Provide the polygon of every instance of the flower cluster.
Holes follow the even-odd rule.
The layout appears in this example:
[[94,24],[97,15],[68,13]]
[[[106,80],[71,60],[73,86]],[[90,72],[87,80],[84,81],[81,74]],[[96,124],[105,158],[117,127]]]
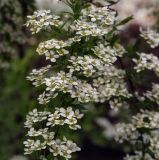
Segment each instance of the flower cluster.
[[31,83],[37,87],[43,84],[44,83],[45,75],[51,67],[50,65],[47,66],[42,68],[38,70],[37,69],[33,69],[29,76],[27,76],[27,79],[31,81],[33,82]]
[[62,25],[62,21],[60,21],[60,17],[55,15],[52,15],[50,10],[40,10],[33,13],[35,14],[31,16],[27,16],[28,20],[26,26],[30,27],[30,31],[31,30],[33,34],[37,33],[41,30],[51,29],[52,26],[57,27],[61,25]]
[[56,108],[56,110],[54,114],[49,115],[48,121],[46,125],[48,126],[52,126],[52,127],[56,125],[62,125],[66,124],[69,125],[69,128],[74,130],[82,128],[79,126],[81,125],[77,125],[77,121],[78,123],[77,119],[81,119],[83,116],[83,114],[80,114],[79,110],[78,109],[74,111],[73,111],[71,107],[66,108],[68,109],[60,108]]
[[152,101],[157,103],[158,105],[159,103],[159,84],[153,84],[152,87],[152,91],[148,91],[143,95],[145,96],[151,100]]
[[81,11],[82,15],[82,16],[71,25],[71,29],[80,37],[90,36],[90,35],[95,37],[98,36],[106,35],[112,28],[112,25],[115,23],[116,19],[116,12],[111,10],[106,6],[107,7],[97,7],[94,5],[89,5],[91,6],[84,9]]
[[159,154],[157,153],[159,153],[158,140],[159,140],[158,131],[151,133],[151,135],[147,134],[145,134],[139,137],[143,139],[143,141],[141,141],[145,144],[143,145],[148,145],[147,151],[148,150],[146,153],[142,151],[137,151],[136,150],[135,155],[128,155],[123,159],[126,160],[138,160],[143,158],[144,156],[144,160],[155,160],[159,158]]
[[73,42],[72,40],[65,41],[59,40],[61,41],[54,39],[53,39],[40,43],[38,49],[37,47],[37,51],[39,54],[40,55],[44,54],[45,55],[47,60],[49,59],[52,62],[56,62],[56,58],[57,59],[60,57],[69,53],[70,52],[66,49],[65,48],[70,46]]
[[103,102],[108,100],[112,97],[114,96],[121,97],[119,96],[127,97],[127,98],[131,97],[131,95],[128,90],[127,87],[127,86],[126,82],[122,79],[115,77],[117,78],[113,77],[111,80],[111,78],[107,78],[107,76],[103,76],[105,77],[100,77],[96,79],[95,78],[93,82],[93,86],[95,86],[96,87],[98,92],[99,92],[99,96],[100,102]]
[[95,5],[91,5],[91,6],[87,8],[82,10],[82,16],[79,18],[83,20],[84,18],[87,21],[94,22],[94,23],[99,25],[100,26],[105,27],[105,26],[109,27],[107,26],[112,26],[114,23],[116,19],[116,12],[108,8],[107,6],[103,7],[96,7]]
[[[117,132],[119,133],[117,139],[123,141],[123,140],[127,140],[131,139],[136,141],[139,136],[140,135],[138,129],[145,128],[149,129],[150,130],[155,130],[159,128],[158,121],[159,123],[159,113],[154,111],[142,110],[141,111],[141,112],[136,115],[132,117],[131,123],[127,124],[125,123],[121,123],[117,124]],[[132,138],[128,138],[129,136],[134,137]]]
[[[127,155],[124,159],[125,160],[137,160],[142,159],[143,155],[143,153],[141,152],[135,152],[135,155],[133,155],[129,156],[131,155]],[[153,158],[151,158],[153,157],[149,154],[147,152],[144,156],[144,160],[156,160]]]
[[129,108],[129,104],[128,103],[124,101],[119,98],[116,98],[112,100],[111,99],[109,103],[112,110],[113,108],[116,112],[117,111],[122,108]]
[[98,93],[96,89],[91,86],[92,85],[83,80],[77,80],[77,78],[76,77],[72,77],[72,74],[63,72],[62,71],[58,73],[56,74],[58,75],[48,78],[46,78],[45,81],[46,87],[47,85],[46,91],[49,91],[51,95],[56,94],[56,92],[61,91],[64,93],[70,93],[71,97],[74,98],[78,98],[79,103],[80,102],[83,102],[98,101]]
[[137,72],[140,72],[146,69],[151,70],[153,70],[158,76],[159,74],[159,61],[158,57],[157,57],[152,54],[138,53],[139,57],[139,59],[133,59],[133,60],[136,64],[135,68]]
[[100,60],[88,55],[83,55],[85,56],[77,56],[79,57],[72,56],[69,61],[71,62],[71,65],[67,67],[70,69],[70,72],[80,72],[86,76],[90,77],[91,76],[95,74],[97,72],[98,68],[101,68],[102,62]]
[[117,134],[115,138],[117,142],[118,141],[119,143],[123,143],[126,139],[127,141],[131,139],[132,140],[134,139],[135,140],[139,137],[139,133],[137,132],[136,131],[135,127],[131,124],[122,123],[118,123],[116,126],[116,128]]
[[[116,136],[116,140],[122,143],[125,141],[129,141],[130,143],[134,145],[134,144],[137,145],[141,143],[142,147],[148,146],[148,150],[150,150],[153,155],[149,155],[151,158],[151,156],[154,157],[155,156],[156,160],[158,158],[158,154],[157,154],[159,150],[158,145],[158,132],[159,124],[158,126],[159,120],[159,113],[154,111],[142,110],[141,111],[141,112],[136,115],[132,117],[132,119],[130,123],[120,123],[116,125],[116,129],[117,133]],[[143,155],[141,155],[139,156],[138,154],[134,156],[127,156],[125,159],[131,160],[131,158],[135,160],[137,160],[137,157],[143,157]],[[145,154],[144,157],[146,160],[148,155],[147,152],[146,152],[147,156]],[[143,149],[139,147],[138,150],[142,150]],[[141,153],[143,154],[142,151]]]
[[148,44],[150,44],[151,47],[154,48],[158,46],[159,44],[159,33],[158,33],[154,30],[152,30],[148,28],[147,30],[140,29],[141,33],[141,37],[142,37],[146,40]]
[[98,58],[102,60],[105,64],[110,65],[111,65],[117,60],[117,56],[120,57],[124,54],[125,51],[123,47],[119,45],[114,46],[114,48],[110,47],[110,45],[106,44],[108,45],[104,45],[100,43],[97,47],[96,45],[94,49],[92,49],[95,55],[99,57]]
[[[38,151],[42,150],[49,149],[51,153],[55,156],[59,155],[67,159],[70,159],[72,153],[80,150],[80,149],[75,143],[70,140],[68,140],[64,137],[62,140],[57,138],[56,136],[56,132],[52,130],[54,130],[56,126],[60,125],[61,126],[66,125],[70,126],[68,127],[73,130],[80,129],[80,125],[77,124],[78,120],[82,118],[84,114],[81,114],[77,108],[74,112],[71,107],[66,108],[68,109],[62,108],[55,108],[55,109],[54,113],[48,112],[47,111],[39,112],[35,109],[27,115],[27,118],[25,123],[25,127],[29,128],[28,134],[26,135],[30,138],[28,140],[24,142],[25,147],[25,154],[30,154],[34,152],[34,151]],[[37,123],[42,123],[46,125],[42,127],[44,128],[40,128],[35,124],[39,124]],[[37,140],[33,139],[36,138]]]
[[149,146],[150,151],[154,153],[155,160],[156,159],[158,159],[159,157],[159,140],[158,131],[156,132],[154,132],[153,135],[150,140],[150,148]]

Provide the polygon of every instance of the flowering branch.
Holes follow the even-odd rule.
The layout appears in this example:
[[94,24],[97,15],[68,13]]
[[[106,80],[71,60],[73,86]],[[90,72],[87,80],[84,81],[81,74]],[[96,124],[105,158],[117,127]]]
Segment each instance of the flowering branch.
[[[141,96],[136,92],[132,81],[127,75],[126,69],[121,60],[125,56],[126,50],[116,39],[119,35],[119,24],[124,25],[130,18],[121,22],[118,21],[116,11],[111,9],[109,5],[102,7],[84,1],[66,0],[72,11],[66,15],[66,13],[61,16],[52,15],[50,11],[38,11],[32,16],[28,16],[28,21],[27,26],[30,27],[33,34],[43,30],[63,30],[68,36],[61,37],[61,32],[51,39],[40,43],[37,49],[38,55],[45,55],[46,59],[50,61],[49,65],[38,70],[34,69],[27,78],[37,87],[41,87],[43,92],[38,99],[40,104],[45,106],[49,104],[46,110],[38,111],[35,109],[28,114],[25,126],[29,129],[28,133],[29,139],[25,143],[25,154],[31,154],[35,152],[44,150],[49,151],[49,156],[58,158],[62,157],[66,159],[70,159],[73,153],[81,150],[73,141],[66,138],[66,133],[60,130],[66,128],[69,130],[76,130],[82,128],[77,122],[84,116],[80,111],[84,104],[92,103],[100,103],[109,102],[111,109],[120,109],[123,105],[132,106],[131,99],[135,98],[138,100],[136,105],[141,104],[146,98],[158,103],[158,97],[154,96],[153,92],[157,92],[154,85],[153,91],[148,91]],[[133,114],[131,123],[122,123],[117,125],[117,135],[116,140],[120,142],[129,141],[136,144],[141,143],[147,147],[147,139],[149,144],[146,150],[142,152],[142,148],[139,146],[135,156],[127,156],[125,160],[131,159],[138,160],[147,157],[158,157],[156,144],[153,143],[157,136],[155,131],[158,126],[158,113],[152,110],[137,110],[136,116]],[[137,72],[147,69],[153,70],[158,76],[158,58],[152,54],[139,53],[139,59],[133,59],[136,65],[133,69]],[[142,32],[142,36],[154,47],[158,45],[154,32]],[[55,104],[57,99],[63,101],[62,106]],[[120,61],[122,69],[119,69],[116,65],[116,61]],[[128,90],[128,82],[131,88],[131,94]],[[145,153],[148,149],[153,154]],[[146,106],[141,106],[141,108],[146,108]],[[64,98],[61,98],[61,93]]]

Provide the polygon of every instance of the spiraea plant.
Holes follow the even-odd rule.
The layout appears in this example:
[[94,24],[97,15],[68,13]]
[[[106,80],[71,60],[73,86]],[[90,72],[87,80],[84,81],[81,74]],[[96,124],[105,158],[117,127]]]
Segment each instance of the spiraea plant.
[[[46,31],[50,38],[39,44],[37,51],[41,56],[45,56],[47,65],[39,69],[34,69],[26,79],[31,80],[34,86],[38,87],[41,93],[38,98],[39,104],[41,104],[41,108],[35,109],[28,114],[25,126],[28,130],[28,139],[24,142],[25,148],[25,154],[33,154],[39,159],[68,159],[73,158],[72,153],[81,150],[73,140],[74,131],[81,129],[80,120],[84,115],[87,116],[86,110],[83,105],[91,103],[98,104],[104,103],[113,109],[119,109],[126,105],[130,108],[132,116],[131,121],[127,123],[121,123],[117,125],[117,135],[116,140],[120,142],[127,141],[134,145],[136,156],[128,156],[124,159],[135,160],[156,159],[158,156],[157,131],[159,118],[157,110],[158,98],[157,84],[153,84],[153,89],[144,93],[139,93],[133,83],[133,79],[139,77],[140,72],[144,72],[145,69],[152,70],[158,75],[158,58],[152,54],[140,53],[134,53],[130,55],[128,51],[120,44],[120,26],[131,20],[131,16],[119,22],[117,12],[110,7],[116,2],[109,1],[105,7],[97,3],[91,3],[87,1],[77,0],[66,0],[64,1],[70,8],[71,12],[65,12],[60,15],[54,15],[48,10],[44,10],[36,11],[33,16],[28,16],[28,20],[27,25],[31,30],[33,34]],[[154,32],[149,30],[147,31],[142,31],[142,37],[145,38],[152,47],[158,46],[158,35]],[[135,67],[131,68],[125,67],[122,60],[130,57]]]

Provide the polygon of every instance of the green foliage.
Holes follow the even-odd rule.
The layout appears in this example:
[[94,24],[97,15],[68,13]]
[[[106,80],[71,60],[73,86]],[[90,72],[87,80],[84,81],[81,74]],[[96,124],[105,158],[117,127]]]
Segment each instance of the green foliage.
[[27,32],[24,26],[26,22],[26,15],[31,14],[34,8],[34,0],[1,0],[0,3],[0,62],[1,60],[0,69],[0,73],[1,77],[0,84],[0,131],[1,135],[0,142],[0,160],[6,160],[10,159],[13,155],[18,154],[23,154],[23,146],[22,142],[24,137],[24,132],[23,123],[27,112],[30,107],[35,105],[35,101],[30,101],[31,91],[32,91],[30,86],[26,80],[26,76],[30,67],[30,61],[34,59],[34,54],[31,49],[26,51],[26,46],[28,39]]

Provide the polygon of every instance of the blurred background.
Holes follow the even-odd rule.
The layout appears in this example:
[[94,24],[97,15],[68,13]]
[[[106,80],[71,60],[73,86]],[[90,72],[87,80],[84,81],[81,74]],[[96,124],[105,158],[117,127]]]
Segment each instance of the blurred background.
[[[28,111],[39,105],[36,100],[38,91],[26,80],[26,77],[33,68],[38,68],[44,65],[44,61],[43,57],[39,57],[35,51],[38,43],[42,41],[44,35],[32,36],[25,26],[27,15],[31,15],[36,9],[50,9],[54,14],[59,14],[63,11],[68,11],[69,9],[64,3],[53,0],[0,0],[0,160],[27,160],[27,158],[23,156],[23,140],[24,142],[26,132],[23,126]],[[126,109],[119,112],[117,111],[111,111],[107,108],[107,104],[103,104],[102,106],[95,106],[91,105],[87,107],[90,111],[83,121],[83,130],[79,137],[77,137],[81,144],[82,152],[78,153],[78,160],[121,160],[125,153],[130,148],[127,146],[122,147],[113,140],[114,135],[115,137],[114,123],[125,116],[129,116],[129,111]],[[121,0],[118,4],[113,7],[119,11],[119,19],[123,19],[133,14],[134,19],[121,29],[121,40],[124,46],[130,49],[129,46],[136,43],[139,36],[139,27],[152,27],[158,30],[159,29],[158,22],[159,0]],[[140,45],[138,46],[138,50],[143,50],[148,52],[159,53],[159,47],[152,50],[140,39]],[[105,0],[93,0],[100,3],[105,4]],[[125,65],[130,66],[129,61],[124,60]]]

